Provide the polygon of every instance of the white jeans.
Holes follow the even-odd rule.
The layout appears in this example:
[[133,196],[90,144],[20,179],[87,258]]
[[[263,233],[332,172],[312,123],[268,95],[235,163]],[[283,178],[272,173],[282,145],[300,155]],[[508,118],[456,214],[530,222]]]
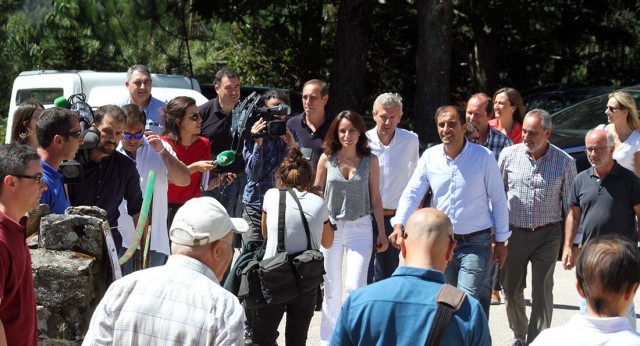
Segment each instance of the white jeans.
[[346,249],[346,271],[345,287],[347,296],[355,289],[366,286],[368,266],[371,256],[373,245],[372,220],[370,214],[356,220],[343,222],[336,221],[337,229],[334,235],[334,242],[330,249],[321,248],[324,258],[325,273],[324,278],[324,293],[320,335],[321,345],[329,345],[342,305],[342,270],[344,254]]

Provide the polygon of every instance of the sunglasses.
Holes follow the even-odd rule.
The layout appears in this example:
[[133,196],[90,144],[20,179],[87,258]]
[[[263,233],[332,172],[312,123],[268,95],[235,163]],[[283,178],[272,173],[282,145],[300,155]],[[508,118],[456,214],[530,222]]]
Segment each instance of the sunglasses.
[[62,133],[60,135],[67,137],[73,137],[77,139],[80,139],[82,135],[82,130],[76,130],[78,131],[74,131]]
[[141,139],[144,136],[143,131],[142,131],[135,133],[131,134],[133,133],[124,132],[123,138],[126,140],[130,140],[133,138],[135,138],[137,140]]
[[196,121],[196,122],[200,119],[202,119],[202,117],[200,113],[192,113],[187,115],[192,121]]
[[34,175],[34,176],[19,174],[14,174],[12,175],[18,178],[23,178],[35,180],[38,184],[42,181],[43,176],[42,174]]

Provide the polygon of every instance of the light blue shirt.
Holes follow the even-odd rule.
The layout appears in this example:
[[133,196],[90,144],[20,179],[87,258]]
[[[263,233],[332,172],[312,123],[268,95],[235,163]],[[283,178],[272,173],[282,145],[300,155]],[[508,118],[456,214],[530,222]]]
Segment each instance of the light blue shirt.
[[[378,345],[382,346],[393,345],[424,345],[437,311],[436,296],[444,283],[444,275],[439,271],[423,268],[400,266],[395,271],[392,277],[356,290],[349,295],[342,307],[331,341],[331,346],[360,345]],[[481,346],[490,345],[490,339],[488,323],[483,310],[477,300],[467,295],[459,310],[454,313],[444,333],[441,345],[466,345]]]
[[[166,105],[166,103],[158,99],[151,97],[148,105],[144,109],[146,116],[147,123],[145,128],[151,130],[157,134],[162,136],[164,129],[164,122],[162,116],[163,109]],[[122,107],[125,105],[133,103],[130,97],[129,97],[117,106]]]
[[444,213],[451,219],[455,234],[468,234],[494,226],[492,230],[498,242],[506,241],[511,233],[508,227],[509,218],[507,205],[507,201],[501,174],[492,152],[486,148],[466,141],[462,150],[454,160],[450,159],[446,154],[442,144],[433,147],[426,150],[418,162],[416,169],[402,195],[396,212],[396,216],[391,219],[391,225],[401,224],[405,225],[409,217],[418,207],[429,187],[433,190],[433,195],[431,205]]

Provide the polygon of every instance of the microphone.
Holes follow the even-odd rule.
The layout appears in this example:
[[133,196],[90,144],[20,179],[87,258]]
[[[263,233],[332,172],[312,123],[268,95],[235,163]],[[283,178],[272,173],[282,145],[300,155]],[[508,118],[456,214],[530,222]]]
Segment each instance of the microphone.
[[54,100],[54,106],[57,107],[68,109],[72,108],[71,107],[71,105],[69,102],[64,96],[60,96]]
[[282,115],[289,115],[290,113],[290,107],[283,103],[273,107],[267,107],[265,106],[258,109],[259,113],[263,114]]
[[213,165],[222,166],[227,166],[234,162],[235,160],[235,155],[233,151],[231,150],[227,150],[221,152],[217,155],[216,160],[213,161]]

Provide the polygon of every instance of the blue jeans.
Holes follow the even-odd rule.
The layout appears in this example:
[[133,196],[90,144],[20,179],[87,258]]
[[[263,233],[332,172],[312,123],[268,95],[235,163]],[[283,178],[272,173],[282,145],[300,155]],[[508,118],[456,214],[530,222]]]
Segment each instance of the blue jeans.
[[[128,261],[122,266],[123,276],[131,273],[137,270],[143,269],[140,266],[142,256],[141,252],[138,248]],[[150,267],[154,267],[161,266],[165,264],[168,256],[163,253],[150,250],[149,254],[150,258],[149,263]],[[118,251],[119,258],[123,256],[128,248],[121,247]]]
[[[377,253],[374,248],[371,258],[367,280],[368,284],[382,280],[390,277],[398,266],[399,264],[399,256],[400,250],[394,247],[390,244],[385,252]],[[386,236],[389,237],[393,231],[393,228],[390,223],[390,219],[395,215],[384,216],[384,223]],[[374,242],[376,241],[378,233],[378,228],[374,218],[372,221],[373,235]]]
[[467,239],[457,240],[457,244],[454,249],[453,256],[445,271],[445,279],[447,283],[456,286],[479,301],[484,283],[489,270],[491,245],[490,240],[490,233],[486,232]]
[[225,208],[230,217],[241,217],[243,208],[242,197],[247,180],[246,174],[242,173],[237,176],[231,184],[217,187],[209,191],[204,191],[202,196],[208,196],[217,199]]

